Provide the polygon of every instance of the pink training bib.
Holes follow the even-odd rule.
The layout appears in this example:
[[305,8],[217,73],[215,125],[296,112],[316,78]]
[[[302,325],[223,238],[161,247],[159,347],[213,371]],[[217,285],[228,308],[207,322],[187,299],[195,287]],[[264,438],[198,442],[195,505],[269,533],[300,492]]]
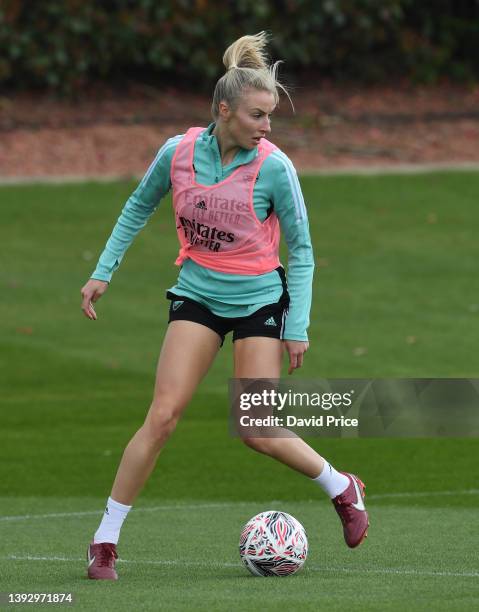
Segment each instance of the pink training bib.
[[279,223],[274,211],[262,224],[255,214],[253,202],[253,190],[258,173],[265,158],[278,147],[262,138],[258,146],[258,155],[253,161],[239,167],[224,181],[208,186],[196,183],[193,163],[195,140],[206,128],[194,127],[189,129],[178,145],[171,166],[171,181],[173,188],[173,205],[175,212],[177,233],[181,247],[175,265],[181,265],[188,257],[200,265],[217,271],[234,274],[257,275],[272,271],[280,265],[278,254],[280,235]]

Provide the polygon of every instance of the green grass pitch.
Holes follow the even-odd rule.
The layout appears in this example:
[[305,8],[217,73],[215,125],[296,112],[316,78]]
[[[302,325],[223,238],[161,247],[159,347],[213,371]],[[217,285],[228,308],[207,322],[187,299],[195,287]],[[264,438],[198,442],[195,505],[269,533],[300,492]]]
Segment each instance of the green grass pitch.
[[[118,583],[98,583],[85,579],[85,548],[98,524],[124,446],[141,423],[152,396],[155,366],[167,321],[166,289],[175,282],[177,245],[170,200],[164,202],[132,246],[98,308],[99,320],[92,324],[80,312],[80,292],[133,185],[122,183],[0,188],[1,287],[0,316],[1,423],[0,434],[0,591],[74,592],[76,609],[93,610],[393,610],[466,610],[479,606],[479,577],[477,519],[479,500],[478,440],[474,439],[309,439],[337,468],[357,472],[366,483],[371,526],[367,542],[354,552],[344,545],[339,520],[322,492],[303,477],[250,450],[228,435],[227,380],[233,371],[230,336],[159,460],[157,467],[122,529]],[[479,174],[470,171],[407,176],[302,178],[317,263],[309,348],[303,368],[294,377],[478,377],[479,287],[476,281]],[[277,508],[295,515],[306,527],[311,551],[303,572],[286,579],[252,578],[240,563],[237,547],[241,527],[254,513]]]

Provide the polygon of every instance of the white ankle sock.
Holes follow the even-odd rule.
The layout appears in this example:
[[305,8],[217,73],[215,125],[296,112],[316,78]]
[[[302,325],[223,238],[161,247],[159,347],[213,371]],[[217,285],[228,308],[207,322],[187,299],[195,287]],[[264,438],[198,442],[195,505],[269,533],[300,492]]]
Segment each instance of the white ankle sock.
[[94,536],[94,543],[108,542],[117,544],[119,538],[120,530],[125,519],[132,506],[125,505],[118,502],[109,497],[107,501],[107,505],[100,525]]
[[349,485],[349,478],[335,470],[325,459],[324,461],[324,466],[322,471],[319,476],[313,479],[317,483],[318,483],[325,492],[331,499],[343,492]]

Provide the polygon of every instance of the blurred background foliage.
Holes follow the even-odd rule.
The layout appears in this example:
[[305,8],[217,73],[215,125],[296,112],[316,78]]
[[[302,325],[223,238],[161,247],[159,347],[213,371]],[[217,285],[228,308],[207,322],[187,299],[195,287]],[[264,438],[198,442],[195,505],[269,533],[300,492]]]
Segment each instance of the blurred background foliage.
[[159,85],[167,78],[169,84],[193,86],[205,92],[223,72],[221,56],[225,48],[238,37],[265,29],[273,34],[270,50],[273,59],[284,59],[288,73],[299,79],[326,78],[338,81],[377,82],[399,77],[422,83],[433,83],[444,77],[464,82],[478,81],[479,71],[479,0],[323,0],[104,0],[100,2],[89,0],[0,0],[0,88],[4,91],[38,88],[71,93],[99,80],[118,85],[125,79]]

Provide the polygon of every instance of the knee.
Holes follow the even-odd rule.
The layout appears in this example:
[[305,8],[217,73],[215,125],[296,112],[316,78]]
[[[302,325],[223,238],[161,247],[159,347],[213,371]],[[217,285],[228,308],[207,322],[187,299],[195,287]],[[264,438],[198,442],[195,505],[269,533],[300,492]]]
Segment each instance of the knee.
[[179,414],[174,410],[162,406],[161,410],[150,410],[150,411],[145,421],[144,425],[150,437],[157,441],[162,442],[166,440],[171,435],[175,428],[179,418]]
[[147,430],[149,435],[156,440],[161,442],[166,440],[173,432],[182,413],[184,406],[178,399],[164,397],[160,397],[154,399],[150,407],[144,426]]
[[257,452],[268,455],[270,454],[270,441],[268,438],[250,437],[242,438],[243,443],[248,447]]

